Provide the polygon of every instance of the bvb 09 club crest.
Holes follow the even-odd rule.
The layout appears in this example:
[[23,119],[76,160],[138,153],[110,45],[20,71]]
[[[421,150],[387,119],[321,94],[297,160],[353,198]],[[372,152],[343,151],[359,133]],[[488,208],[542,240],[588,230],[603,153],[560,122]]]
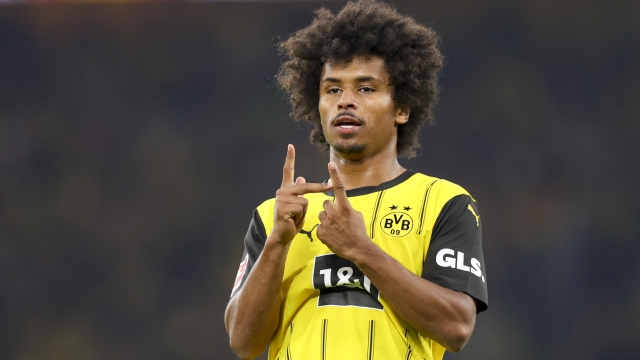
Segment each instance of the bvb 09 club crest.
[[412,230],[413,226],[413,220],[410,215],[404,212],[392,212],[383,217],[380,222],[380,225],[383,231],[388,235],[394,237],[401,237],[406,235]]

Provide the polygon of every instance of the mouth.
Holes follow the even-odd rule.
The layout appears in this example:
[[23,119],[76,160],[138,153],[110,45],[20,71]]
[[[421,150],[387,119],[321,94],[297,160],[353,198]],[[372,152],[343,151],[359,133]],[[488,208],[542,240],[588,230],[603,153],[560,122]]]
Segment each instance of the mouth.
[[342,113],[337,116],[334,120],[332,125],[343,131],[351,131],[355,130],[363,125],[363,123],[360,118],[359,118],[353,114]]

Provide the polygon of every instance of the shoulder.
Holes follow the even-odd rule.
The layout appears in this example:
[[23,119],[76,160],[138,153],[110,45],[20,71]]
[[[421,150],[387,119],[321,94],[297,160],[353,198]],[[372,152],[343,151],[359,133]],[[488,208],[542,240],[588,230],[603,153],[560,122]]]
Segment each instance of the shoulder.
[[425,188],[425,190],[429,192],[429,198],[439,202],[446,202],[459,195],[466,195],[473,199],[470,194],[466,189],[459,185],[446,179],[438,178],[416,172],[411,178],[408,185]]
[[269,215],[272,215],[273,213],[275,202],[275,198],[271,198],[264,201],[259,205],[256,207],[256,211],[258,214],[262,219],[269,218]]
[[260,211],[264,211],[264,210],[274,206],[275,202],[275,198],[271,198],[264,201],[259,205],[258,205],[256,209]]

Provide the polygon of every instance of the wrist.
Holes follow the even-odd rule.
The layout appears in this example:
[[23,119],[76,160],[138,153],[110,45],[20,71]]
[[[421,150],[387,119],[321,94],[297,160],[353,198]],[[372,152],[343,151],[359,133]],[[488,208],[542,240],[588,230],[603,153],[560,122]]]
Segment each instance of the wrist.
[[279,235],[273,232],[268,237],[265,242],[265,248],[269,248],[270,251],[281,252],[287,253],[290,246],[291,241],[284,241]]
[[366,266],[372,262],[382,251],[372,240],[367,237],[364,241],[360,242],[360,245],[350,255],[348,260],[352,261],[358,267]]
[[289,234],[287,234],[287,231],[284,231],[278,232],[277,226],[276,228],[275,225],[268,237],[267,242],[271,241],[272,242],[277,243],[283,246],[287,246],[293,239],[295,236],[295,232],[293,235]]

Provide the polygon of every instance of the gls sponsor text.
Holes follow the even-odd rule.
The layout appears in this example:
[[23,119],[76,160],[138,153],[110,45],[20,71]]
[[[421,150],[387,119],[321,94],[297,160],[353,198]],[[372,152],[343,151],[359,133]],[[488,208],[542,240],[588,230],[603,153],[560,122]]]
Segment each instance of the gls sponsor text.
[[485,278],[482,274],[480,261],[475,258],[471,258],[470,262],[470,266],[464,265],[464,260],[465,254],[462,252],[453,250],[448,248],[444,248],[439,251],[436,256],[436,262],[439,266],[447,268],[448,267],[453,268],[464,271],[470,272],[480,278],[485,282]]

